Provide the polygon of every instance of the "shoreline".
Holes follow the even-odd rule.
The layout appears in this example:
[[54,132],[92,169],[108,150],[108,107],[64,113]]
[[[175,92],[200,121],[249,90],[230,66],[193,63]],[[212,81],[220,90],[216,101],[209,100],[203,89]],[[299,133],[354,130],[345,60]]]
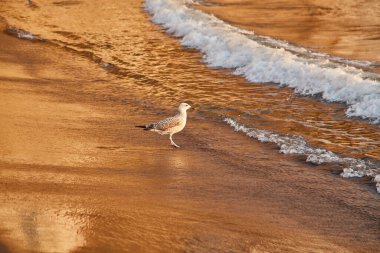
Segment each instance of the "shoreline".
[[[263,252],[302,252],[306,251],[353,252],[375,252],[379,245],[378,218],[380,214],[377,195],[352,180],[347,180],[331,175],[331,167],[308,165],[295,157],[279,155],[274,146],[261,144],[233,131],[227,126],[190,117],[187,128],[173,139],[184,148],[178,150],[170,148],[168,137],[135,129],[134,125],[163,118],[154,102],[140,103],[138,93],[125,98],[113,92],[119,81],[112,75],[86,59],[51,45],[20,40],[1,33],[0,81],[1,105],[0,178],[1,200],[4,204],[0,209],[0,251],[17,252],[33,251],[48,252],[53,248],[60,252],[83,252],[164,251],[171,250],[178,252],[188,249],[198,252],[222,251]],[[162,108],[167,116],[172,113],[172,108]],[[247,147],[240,154],[241,146]]]

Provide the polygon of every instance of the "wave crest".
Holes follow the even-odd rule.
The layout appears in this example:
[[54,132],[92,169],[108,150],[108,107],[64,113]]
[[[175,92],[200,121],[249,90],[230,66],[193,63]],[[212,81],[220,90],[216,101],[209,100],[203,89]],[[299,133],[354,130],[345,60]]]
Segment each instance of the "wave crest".
[[234,73],[243,76],[251,82],[260,83],[272,82],[293,88],[295,92],[304,95],[319,95],[325,100],[331,102],[343,102],[349,105],[345,115],[369,119],[376,123],[380,122],[380,84],[378,80],[369,79],[367,74],[362,70],[354,67],[341,64],[333,64],[327,59],[321,59],[302,57],[284,49],[283,47],[279,48],[270,47],[252,39],[253,33],[236,28],[204,12],[190,8],[188,4],[193,2],[186,0],[145,0],[145,9],[152,14],[152,21],[165,27],[168,33],[181,38],[181,45],[188,47],[198,49],[204,54],[204,61],[214,67],[230,68],[235,69]]

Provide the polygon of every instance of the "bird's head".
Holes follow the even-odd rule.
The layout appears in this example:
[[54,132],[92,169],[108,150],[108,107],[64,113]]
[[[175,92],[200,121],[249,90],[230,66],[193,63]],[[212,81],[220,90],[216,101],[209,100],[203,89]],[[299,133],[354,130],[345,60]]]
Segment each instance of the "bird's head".
[[192,107],[188,104],[186,103],[181,103],[179,106],[179,111],[184,112],[185,112]]

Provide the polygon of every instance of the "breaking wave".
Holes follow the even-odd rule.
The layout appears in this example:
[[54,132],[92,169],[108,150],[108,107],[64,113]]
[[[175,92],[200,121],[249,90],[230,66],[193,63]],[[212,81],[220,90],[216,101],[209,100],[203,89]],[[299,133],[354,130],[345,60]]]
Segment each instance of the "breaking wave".
[[293,88],[295,92],[304,95],[318,95],[328,102],[343,102],[349,105],[345,115],[368,119],[375,123],[380,123],[380,83],[376,74],[370,74],[357,67],[364,66],[370,66],[372,62],[344,60],[338,57],[328,57],[324,54],[311,52],[306,54],[301,54],[302,48],[292,46],[285,42],[262,36],[258,36],[251,32],[236,28],[211,15],[191,8],[192,1],[186,0],[145,0],[145,8],[152,16],[152,21],[163,26],[169,33],[177,37],[181,37],[181,45],[197,49],[203,53],[205,62],[213,67],[218,67],[235,69],[234,73],[243,76],[251,82],[260,83],[272,82]]
[[274,143],[280,148],[280,152],[284,154],[297,154],[307,156],[306,161],[318,165],[326,163],[335,163],[340,165],[343,169],[340,175],[345,178],[367,176],[371,178],[376,182],[377,192],[380,193],[380,168],[374,163],[369,160],[342,157],[332,152],[325,149],[310,147],[302,137],[298,136],[284,136],[264,130],[247,127],[230,118],[226,118],[223,120],[237,132],[243,132],[248,136],[264,143]]

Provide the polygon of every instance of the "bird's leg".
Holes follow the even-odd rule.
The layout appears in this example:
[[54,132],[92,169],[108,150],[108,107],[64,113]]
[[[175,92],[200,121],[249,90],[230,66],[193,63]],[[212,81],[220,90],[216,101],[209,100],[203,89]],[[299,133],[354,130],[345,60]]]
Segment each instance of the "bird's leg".
[[174,141],[172,139],[172,134],[170,134],[170,137],[171,145],[175,146],[176,148],[180,148],[180,146],[174,143]]

